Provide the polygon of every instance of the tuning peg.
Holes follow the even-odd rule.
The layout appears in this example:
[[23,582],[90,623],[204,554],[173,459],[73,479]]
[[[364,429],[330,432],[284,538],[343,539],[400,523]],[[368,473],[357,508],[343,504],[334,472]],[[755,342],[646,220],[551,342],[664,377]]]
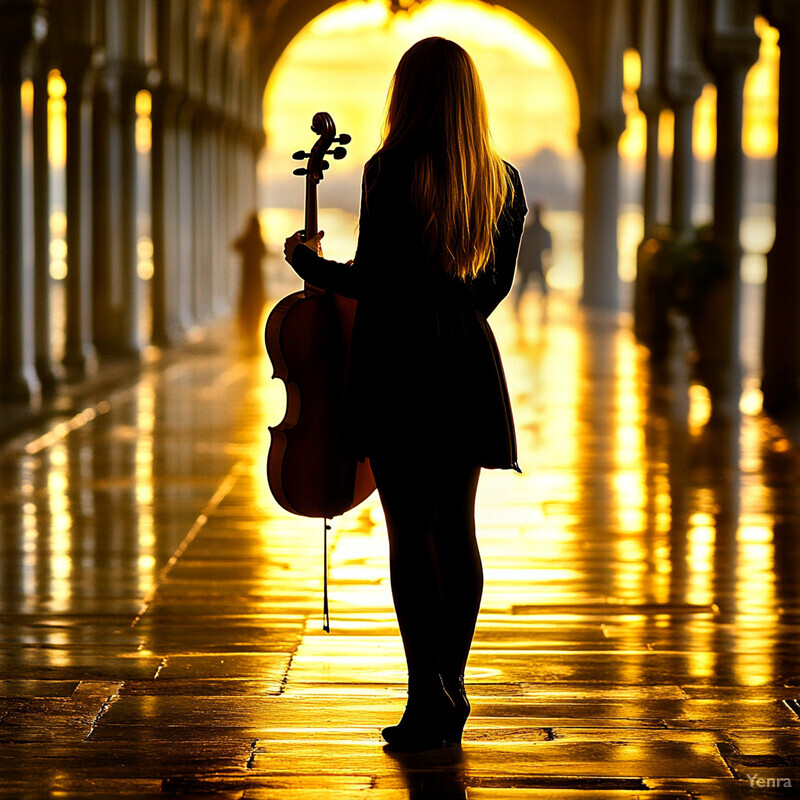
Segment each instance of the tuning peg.
[[347,150],[343,147],[337,147],[327,153],[333,155],[334,159],[339,160],[343,158],[347,155]]
[[302,176],[307,174],[307,169],[303,168],[298,168],[292,171],[294,175]]
[[343,133],[333,140],[338,142],[343,145],[345,145],[351,142],[351,136],[345,133]]
[[302,160],[307,158],[311,155],[301,150],[299,150],[292,154],[292,159],[297,160]]
[[330,165],[328,161],[323,160],[321,165],[323,170],[325,170],[329,169]]

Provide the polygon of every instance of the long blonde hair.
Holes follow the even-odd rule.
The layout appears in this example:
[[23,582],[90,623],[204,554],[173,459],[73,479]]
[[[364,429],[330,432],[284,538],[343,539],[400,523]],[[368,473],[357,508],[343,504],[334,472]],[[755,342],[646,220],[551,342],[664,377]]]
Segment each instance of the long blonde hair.
[[489,130],[487,108],[481,81],[471,57],[457,44],[439,36],[418,41],[403,56],[393,76],[384,124],[381,152],[398,147],[409,148],[414,155],[412,196],[416,209],[424,223],[423,243],[427,257],[454,276],[467,280],[478,275],[493,257],[493,237],[506,197],[513,189],[504,163],[494,148]]

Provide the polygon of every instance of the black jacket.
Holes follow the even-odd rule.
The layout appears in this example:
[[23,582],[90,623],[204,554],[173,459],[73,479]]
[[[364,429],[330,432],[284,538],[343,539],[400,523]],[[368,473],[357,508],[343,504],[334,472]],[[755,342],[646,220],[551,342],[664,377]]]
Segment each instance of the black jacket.
[[320,258],[309,249],[299,245],[293,252],[292,267],[307,283],[358,299],[346,396],[344,442],[348,452],[361,458],[379,451],[419,452],[419,458],[467,459],[487,468],[518,468],[513,417],[500,355],[486,318],[511,289],[526,209],[520,175],[508,164],[515,194],[503,210],[494,243],[495,259],[478,277],[467,284],[428,264],[422,250],[422,223],[414,208],[410,193],[413,164],[410,156],[383,152],[372,158],[365,168],[356,256],[350,265]]

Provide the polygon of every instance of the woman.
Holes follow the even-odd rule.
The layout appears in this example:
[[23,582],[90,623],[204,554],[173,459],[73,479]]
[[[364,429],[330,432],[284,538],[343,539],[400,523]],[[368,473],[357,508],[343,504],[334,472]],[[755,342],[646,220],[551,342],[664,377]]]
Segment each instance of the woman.
[[393,79],[381,148],[365,167],[357,249],[354,260],[346,265],[321,258],[321,233],[304,243],[298,233],[285,241],[285,258],[305,281],[358,299],[348,380],[344,442],[354,456],[369,457],[389,530],[391,586],[408,668],[408,702],[400,724],[383,729],[383,736],[395,749],[422,749],[459,741],[470,707],[464,687],[464,671],[479,609],[483,585],[482,565],[475,535],[474,502],[481,467],[518,469],[511,409],[499,353],[486,318],[511,288],[526,207],[518,172],[498,157],[490,140],[486,106],[480,80],[470,56],[456,43],[436,36],[416,43],[403,55]]
[[261,321],[266,300],[266,293],[262,268],[262,263],[267,253],[261,234],[261,227],[257,213],[253,212],[249,215],[246,227],[240,236],[232,243],[232,247],[241,254],[242,264],[238,309],[238,319],[241,336],[248,350],[255,352],[256,341],[260,347],[263,336]]

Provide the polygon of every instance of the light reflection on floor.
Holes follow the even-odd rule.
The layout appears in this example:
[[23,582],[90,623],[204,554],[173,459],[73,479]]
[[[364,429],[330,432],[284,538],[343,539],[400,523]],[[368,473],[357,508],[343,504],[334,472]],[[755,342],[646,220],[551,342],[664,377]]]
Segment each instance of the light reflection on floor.
[[[647,363],[623,319],[596,317],[557,295],[544,308],[534,294],[526,300],[520,326],[504,307],[492,321],[502,347],[517,420],[523,474],[483,472],[477,514],[487,580],[482,613],[468,670],[474,706],[462,754],[393,758],[381,749],[379,729],[402,711],[405,673],[389,592],[384,521],[376,496],[334,524],[330,566],[332,634],[321,632],[322,522],[292,517],[274,504],[265,481],[268,425],[281,420],[284,394],[265,357],[238,360],[232,346],[199,345],[189,359],[146,371],[136,385],[94,398],[52,423],[8,442],[0,452],[3,486],[0,510],[0,765],[11,794],[45,784],[53,791],[86,791],[88,772],[105,777],[105,786],[129,792],[263,790],[258,796],[344,796],[372,787],[393,796],[478,796],[489,787],[574,792],[592,789],[624,798],[646,789],[736,797],[751,775],[799,778],[798,669],[798,458],[778,428],[758,416],[743,415],[734,425],[707,426],[707,395],[695,386],[650,387]],[[441,794],[419,792],[433,780]],[[60,743],[43,755],[40,742]]]

